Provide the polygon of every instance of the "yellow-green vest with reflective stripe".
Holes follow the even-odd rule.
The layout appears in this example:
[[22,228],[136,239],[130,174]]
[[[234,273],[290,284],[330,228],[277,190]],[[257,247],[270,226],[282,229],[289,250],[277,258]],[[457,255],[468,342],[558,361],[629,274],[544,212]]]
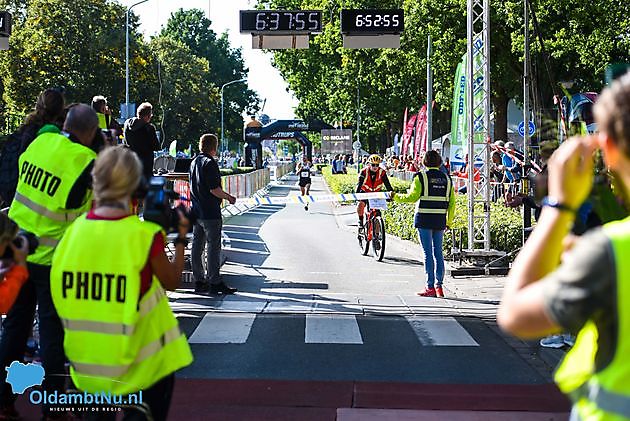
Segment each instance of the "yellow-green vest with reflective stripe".
[[142,221],[134,215],[117,221],[89,220],[83,215],[68,229],[55,253],[51,273],[51,294],[55,307],[64,327],[64,349],[70,364],[71,377],[78,389],[92,393],[105,392],[124,394],[147,389],[161,379],[192,362],[192,355],[185,336],[180,332],[178,323],[171,310],[165,293],[158,279],[154,276],[149,290],[140,298],[141,272],[147,263],[154,236],[162,229],[156,224]]
[[598,326],[592,321],[588,321],[578,334],[574,346],[565,357],[554,377],[560,389],[572,398],[579,420],[593,420],[630,421],[630,217],[624,220],[606,224],[603,231],[611,242],[614,255],[617,282],[616,287],[616,297],[617,341],[613,360],[605,367],[596,372],[595,359],[598,348]]
[[97,115],[99,123],[99,128],[102,129],[108,129],[107,118],[105,114],[96,112]]
[[45,132],[37,137],[19,158],[19,179],[14,200],[8,214],[22,229],[34,233],[39,239],[39,245],[35,252],[27,257],[28,262],[50,266],[55,248],[68,226],[80,215],[91,207],[92,192],[88,191],[81,208],[70,210],[66,209],[66,203],[72,188],[79,177],[96,157],[95,152],[82,144],[76,143],[59,133]]

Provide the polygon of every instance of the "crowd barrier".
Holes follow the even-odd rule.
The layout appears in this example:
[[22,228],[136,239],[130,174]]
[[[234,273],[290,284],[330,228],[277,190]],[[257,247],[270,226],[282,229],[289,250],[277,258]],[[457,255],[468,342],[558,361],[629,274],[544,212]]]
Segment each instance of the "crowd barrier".
[[279,164],[275,166],[275,179],[277,180],[290,173],[294,171],[295,166],[295,162],[287,162],[289,163]]
[[[270,182],[270,170],[267,168],[248,173],[221,177],[223,190],[238,198],[247,198],[252,196],[258,191],[267,186]],[[180,174],[168,174],[164,176],[173,182],[173,190],[181,197],[186,200],[175,200],[175,206],[182,204],[190,209],[190,187],[188,174],[182,173]]]
[[411,171],[397,170],[393,170],[389,172],[389,176],[405,181],[411,181],[413,178],[415,174],[416,173]]

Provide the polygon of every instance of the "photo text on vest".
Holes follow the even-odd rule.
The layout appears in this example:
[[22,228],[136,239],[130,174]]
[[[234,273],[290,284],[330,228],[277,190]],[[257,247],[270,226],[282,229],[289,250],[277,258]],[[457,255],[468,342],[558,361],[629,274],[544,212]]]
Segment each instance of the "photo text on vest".
[[103,301],[104,300],[108,302],[115,300],[120,303],[124,303],[126,299],[126,276],[108,273],[72,272],[64,271],[62,277],[62,284],[63,298],[67,298],[68,292],[74,290],[76,295],[76,299]]
[[22,181],[36,189],[38,189],[52,197],[58,189],[61,183],[61,179],[53,174],[25,160],[22,165],[21,174]]

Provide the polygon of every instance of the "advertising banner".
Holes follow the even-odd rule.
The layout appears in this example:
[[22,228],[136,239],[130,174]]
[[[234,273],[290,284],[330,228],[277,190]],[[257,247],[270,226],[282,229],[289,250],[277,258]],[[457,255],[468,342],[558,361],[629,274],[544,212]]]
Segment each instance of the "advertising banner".
[[455,77],[452,110],[450,152],[450,161],[452,166],[456,168],[463,165],[467,147],[467,120],[468,108],[467,99],[466,62],[467,64],[466,54],[464,54],[462,61],[458,64]]
[[418,158],[422,151],[426,151],[427,145],[427,107],[425,103],[421,109],[418,114],[415,133],[414,148],[414,159],[418,159]]
[[412,154],[412,152],[410,144],[412,140],[415,128],[417,117],[416,113],[409,117],[405,126],[402,138],[402,155],[407,156],[408,154]]

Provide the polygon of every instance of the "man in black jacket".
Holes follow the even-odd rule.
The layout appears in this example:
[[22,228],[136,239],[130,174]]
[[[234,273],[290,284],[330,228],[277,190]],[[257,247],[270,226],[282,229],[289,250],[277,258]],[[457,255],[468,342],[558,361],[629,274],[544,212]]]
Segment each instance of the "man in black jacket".
[[126,121],[124,127],[124,134],[125,140],[131,149],[137,154],[143,165],[143,174],[147,181],[152,177],[153,171],[154,151],[160,150],[160,145],[156,133],[156,129],[150,122],[153,115],[152,110],[152,105],[147,102],[141,104],[138,108],[137,113],[137,117],[131,118]]

